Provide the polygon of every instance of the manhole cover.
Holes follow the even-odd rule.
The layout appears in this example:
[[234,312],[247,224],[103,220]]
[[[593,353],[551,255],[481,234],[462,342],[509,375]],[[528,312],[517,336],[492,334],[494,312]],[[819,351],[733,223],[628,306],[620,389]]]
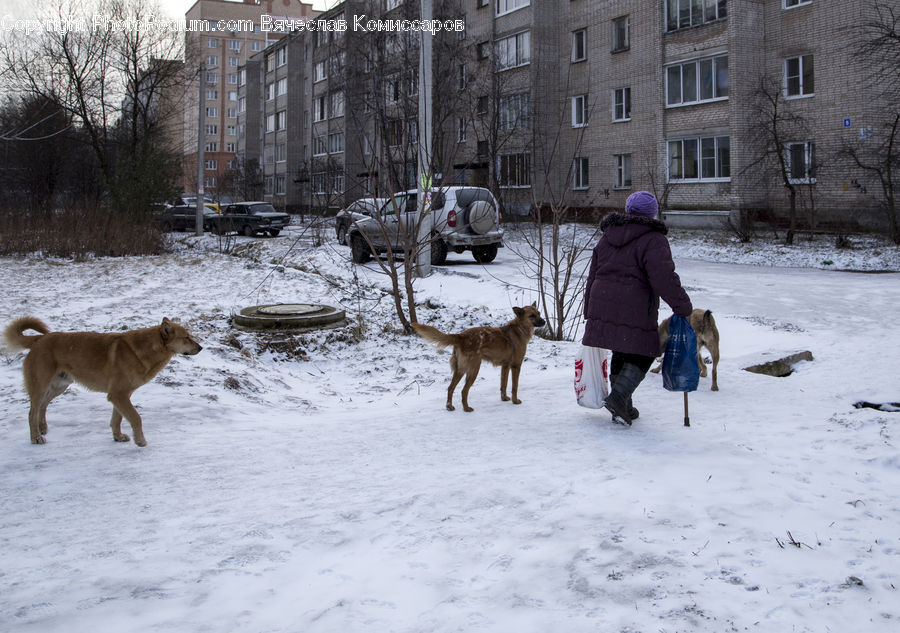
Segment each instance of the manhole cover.
[[327,305],[304,303],[288,303],[284,304],[261,305],[244,308],[237,313],[233,315],[233,322],[237,325],[252,329],[282,329],[317,328],[337,323],[343,321],[345,317],[344,311]]

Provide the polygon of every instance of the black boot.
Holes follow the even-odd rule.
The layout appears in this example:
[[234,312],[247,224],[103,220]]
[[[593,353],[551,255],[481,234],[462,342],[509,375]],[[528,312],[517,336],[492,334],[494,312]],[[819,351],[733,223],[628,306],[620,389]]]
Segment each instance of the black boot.
[[633,393],[645,376],[645,372],[635,365],[630,363],[625,363],[611,385],[610,395],[606,399],[604,405],[613,415],[630,425],[635,418],[631,414],[629,404]]
[[[629,397],[627,401],[627,405],[630,417],[633,421],[639,418],[639,411],[633,405],[632,397]],[[610,382],[611,386],[615,384],[616,379],[618,378],[618,374],[610,374]]]

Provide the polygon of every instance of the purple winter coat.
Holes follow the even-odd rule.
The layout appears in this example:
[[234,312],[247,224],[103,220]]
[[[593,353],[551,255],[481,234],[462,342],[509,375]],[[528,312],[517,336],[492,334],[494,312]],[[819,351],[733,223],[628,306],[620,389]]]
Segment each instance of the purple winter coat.
[[660,296],[680,316],[688,317],[692,310],[690,298],[682,287],[675,268],[667,238],[667,226],[659,220],[635,215],[612,214],[603,219],[600,225],[603,235],[594,249],[584,297],[584,315],[587,320],[583,344],[619,352],[654,357],[660,354],[657,322]]

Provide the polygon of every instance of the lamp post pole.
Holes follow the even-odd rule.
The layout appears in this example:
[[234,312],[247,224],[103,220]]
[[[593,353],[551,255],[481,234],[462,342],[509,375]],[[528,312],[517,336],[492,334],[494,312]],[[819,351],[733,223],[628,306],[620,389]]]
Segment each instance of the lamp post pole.
[[200,68],[199,84],[198,127],[198,149],[197,154],[198,158],[197,185],[196,215],[195,222],[195,236],[203,236],[203,215],[205,194],[204,187],[204,154],[205,146],[204,142],[205,138],[204,134],[205,126],[205,104],[204,93],[206,81],[206,69],[205,64],[201,63]]
[[[418,164],[417,201],[421,214],[421,220],[419,224],[416,269],[417,277],[428,277],[431,273],[431,235],[433,228],[433,216],[430,209],[430,192],[432,185],[431,161],[432,117],[432,34],[423,30],[420,49],[418,88]],[[432,0],[421,0],[421,18],[424,24],[430,23],[433,15]]]

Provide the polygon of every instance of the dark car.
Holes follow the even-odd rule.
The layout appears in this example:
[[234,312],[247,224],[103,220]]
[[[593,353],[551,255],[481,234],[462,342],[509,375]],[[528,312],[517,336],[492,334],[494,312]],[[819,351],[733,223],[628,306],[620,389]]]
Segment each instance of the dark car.
[[236,232],[246,236],[251,236],[266,233],[274,237],[278,235],[283,228],[289,224],[291,219],[288,214],[276,211],[270,203],[260,201],[235,203],[226,206],[222,214],[212,219],[211,231],[220,235],[232,232]]
[[[196,225],[196,206],[180,205],[168,206],[163,209],[159,210],[155,213],[157,220],[164,231],[191,231],[195,229]],[[203,213],[203,231],[210,231],[212,226],[212,221],[218,214],[213,206],[205,203]]]
[[387,202],[388,198],[362,198],[353,202],[344,209],[340,210],[335,217],[335,227],[337,239],[339,243],[344,245],[348,244],[347,236],[353,223],[368,217],[376,217],[380,208]]

